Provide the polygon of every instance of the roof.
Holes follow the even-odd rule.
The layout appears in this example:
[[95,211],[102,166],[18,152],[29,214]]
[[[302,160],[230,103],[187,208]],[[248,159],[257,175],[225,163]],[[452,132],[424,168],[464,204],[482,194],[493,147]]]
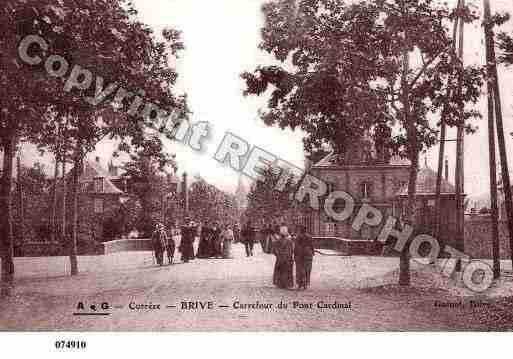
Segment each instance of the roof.
[[[342,165],[342,156],[337,154],[333,151],[330,153],[314,165],[313,168],[320,168],[337,167]],[[411,162],[407,159],[399,156],[392,156],[389,163],[375,164],[370,164],[377,166],[410,166]]]
[[[416,186],[416,195],[434,195],[436,191],[437,173],[432,169],[426,165],[418,171]],[[454,185],[453,185],[443,178],[442,177],[441,186],[441,194],[455,194],[455,189]],[[396,196],[408,196],[408,185],[404,185],[397,193]]]
[[[96,161],[89,160],[85,160],[83,172],[79,180],[82,183],[89,183],[90,181],[90,186],[94,186],[94,178],[103,178],[103,194],[123,194],[124,192],[122,191],[113,184],[111,180],[112,176]],[[89,188],[89,185],[86,189],[87,192],[93,192],[93,187]]]

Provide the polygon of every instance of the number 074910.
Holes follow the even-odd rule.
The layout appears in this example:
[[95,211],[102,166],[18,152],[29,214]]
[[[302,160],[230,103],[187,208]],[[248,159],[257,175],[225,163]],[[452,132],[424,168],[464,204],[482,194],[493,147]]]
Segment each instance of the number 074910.
[[56,349],[86,349],[87,345],[85,341],[75,340],[56,340],[55,345]]

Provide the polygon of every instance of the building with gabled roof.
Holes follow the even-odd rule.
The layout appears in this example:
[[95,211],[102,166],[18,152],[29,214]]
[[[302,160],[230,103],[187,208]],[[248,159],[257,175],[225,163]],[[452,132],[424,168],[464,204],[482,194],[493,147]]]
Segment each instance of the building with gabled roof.
[[[368,241],[370,250],[375,250],[375,241],[382,226],[372,227],[364,225],[360,231],[354,231],[352,224],[362,205],[369,205],[379,210],[385,219],[389,216],[402,217],[404,213],[408,191],[409,174],[411,166],[409,160],[396,156],[391,156],[388,150],[376,148],[373,142],[367,138],[353,141],[344,156],[332,152],[311,167],[310,173],[327,184],[328,188],[328,194],[334,191],[342,191],[351,195],[355,202],[355,206],[352,216],[345,221],[339,222],[329,217],[323,210],[317,211],[307,209],[303,216],[303,220],[313,237],[334,237],[354,241]],[[434,225],[435,190],[437,174],[426,164],[419,169],[416,187],[417,191],[415,212],[416,220],[416,230],[425,233],[432,233]],[[454,232],[456,220],[456,206],[455,187],[445,178],[441,183],[442,240],[449,240]],[[334,207],[335,211],[340,212],[344,209],[345,203],[335,203]]]
[[[113,218],[122,205],[128,198],[128,196],[123,187],[124,180],[104,168],[100,162],[100,157],[93,159],[84,159],[79,180],[80,189],[79,198],[78,232],[79,244],[83,243],[113,239],[107,232],[110,231],[106,227],[108,221]],[[72,203],[71,199],[72,193],[72,178],[75,168],[73,168],[66,174],[67,182],[67,232],[70,233],[71,227],[70,219],[72,211]],[[61,188],[59,185],[58,189],[59,193]],[[59,207],[58,212],[62,212]],[[62,196],[61,192],[58,196]]]

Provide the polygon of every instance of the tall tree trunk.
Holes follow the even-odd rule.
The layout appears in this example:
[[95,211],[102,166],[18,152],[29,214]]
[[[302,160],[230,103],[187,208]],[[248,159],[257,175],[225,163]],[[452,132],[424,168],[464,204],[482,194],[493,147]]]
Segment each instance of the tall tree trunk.
[[67,192],[66,173],[66,161],[64,156],[63,155],[62,166],[62,182],[61,186],[62,196],[61,211],[62,209],[61,218],[61,230],[60,234],[62,243],[64,243],[64,242],[66,238],[66,214],[67,210],[66,203]]
[[57,147],[55,153],[55,160],[54,171],[53,184],[49,224],[50,224],[50,241],[55,242],[57,235],[57,209],[58,199],[57,201],[58,193],[58,176],[60,153],[60,145],[61,141],[60,139],[61,129],[59,125],[58,125],[56,130],[57,134]]
[[19,243],[24,243],[25,225],[25,210],[23,190],[22,180],[21,173],[22,169],[21,168],[21,162],[20,157],[17,157],[17,180],[16,187],[17,191],[18,209],[18,237]]
[[57,200],[58,190],[57,192],[58,184],[58,180],[59,158],[57,154],[55,156],[54,175],[53,179],[52,196],[50,210],[50,219],[49,223],[50,231],[50,241],[55,243],[57,231]]
[[490,27],[489,32],[489,48],[491,61],[489,65],[492,72],[491,80],[493,84],[494,96],[495,113],[497,129],[497,135],[500,159],[501,163],[501,171],[503,183],[506,211],[508,222],[508,226],[511,260],[513,266],[513,203],[510,179],[509,174],[503,124],[501,99],[495,51],[494,34],[492,27],[491,29],[492,24],[488,24],[491,17],[491,12],[489,0],[484,0],[485,22]]
[[[418,162],[417,133],[414,119],[411,115],[410,96],[408,77],[410,68],[409,59],[409,53],[406,46],[403,51],[403,67],[401,83],[401,100],[403,107],[404,117],[404,121],[407,133],[407,151],[411,164],[408,185],[408,193],[405,217],[405,223],[414,227],[415,223],[414,215],[416,202],[416,186],[418,171]],[[409,250],[410,242],[408,241],[401,252],[400,257],[400,263],[399,286],[410,286],[410,255]]]
[[[459,112],[459,122],[457,128],[457,136],[456,161],[455,176],[456,198],[456,223],[457,237],[456,247],[460,252],[464,252],[464,208],[463,204],[464,188],[464,129],[465,125],[464,120],[464,105],[460,105]],[[462,20],[459,28],[458,57],[463,67],[464,31],[464,23]],[[458,93],[461,99],[463,82],[460,78],[458,86]],[[461,260],[458,260],[456,266],[455,271],[460,272],[462,268],[461,264]],[[461,9],[465,6],[465,0],[460,0],[458,4],[458,8]]]
[[[488,72],[488,80],[487,84],[488,98],[488,148],[490,171],[490,193],[492,225],[492,246],[493,268],[493,278],[498,279],[501,274],[501,266],[499,248],[499,236],[497,208],[497,172],[495,154],[495,128],[494,124],[495,118],[494,114],[493,93],[493,85],[490,78],[490,72]],[[487,37],[486,44],[487,60],[488,58],[489,48],[490,44]]]
[[1,281],[0,296],[12,296],[14,293],[14,246],[13,225],[12,202],[12,186],[13,162],[15,155],[16,142],[13,136],[4,138],[3,146],[4,154],[3,164],[2,181],[0,190],[1,194],[0,203],[0,212],[4,214],[0,218],[1,227],[0,228],[1,252]]
[[69,251],[70,262],[71,268],[71,275],[73,276],[78,274],[77,248],[78,226],[78,206],[80,190],[80,186],[79,179],[82,172],[82,157],[80,149],[77,149],[75,154],[73,174],[72,191],[72,230],[71,241]]
[[494,279],[498,279],[500,276],[500,261],[498,229],[498,216],[497,193],[496,157],[495,135],[494,120],[495,122],[494,111],[494,105],[493,84],[491,80],[492,68],[491,70],[490,46],[494,46],[489,42],[490,36],[489,37],[490,26],[485,24],[485,41],[487,68],[487,91],[488,121],[488,133],[489,155],[490,186],[491,202],[492,236],[492,245],[493,269]]

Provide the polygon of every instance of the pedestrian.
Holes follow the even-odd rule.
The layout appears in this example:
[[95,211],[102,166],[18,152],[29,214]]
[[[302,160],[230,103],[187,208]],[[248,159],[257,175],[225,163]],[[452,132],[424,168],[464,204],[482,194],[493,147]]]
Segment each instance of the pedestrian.
[[169,237],[167,233],[164,225],[161,225],[161,231],[165,241],[166,246],[165,247],[167,255],[168,260],[168,264],[171,265],[173,262],[174,255],[176,247],[175,244],[172,233],[172,231],[170,236]]
[[249,219],[244,230],[244,242],[246,254],[247,258],[254,255],[253,251],[254,247],[255,235],[255,230],[250,220]]
[[161,224],[157,222],[155,225],[155,229],[153,233],[152,234],[152,242],[153,250],[156,261],[158,265],[162,266],[163,264],[163,254],[165,250],[166,246],[167,239],[165,237],[165,232],[163,232],[161,228]]
[[220,224],[216,221],[212,230],[212,235],[213,253],[213,257],[218,258],[222,258],[223,253],[222,250],[222,245],[223,245],[222,241]]
[[258,240],[261,246],[262,252],[265,253],[266,251],[266,224],[265,219],[262,218],[258,232],[259,240]]
[[240,242],[241,230],[239,223],[236,222],[234,225],[233,229],[234,235],[234,243],[238,243]]
[[272,253],[272,238],[273,232],[272,225],[269,220],[264,225],[264,252],[268,254]]
[[206,224],[201,225],[200,228],[200,236],[197,254],[196,257],[199,258],[210,258],[212,255],[212,246],[210,241],[211,237],[211,229],[207,222]]
[[273,284],[279,288],[286,289],[292,288],[294,284],[293,268],[294,262],[294,245],[288,233],[287,227],[283,227],[285,228],[279,235],[279,239],[274,243],[273,248],[274,255],[276,256],[276,260],[274,268],[273,279]]
[[225,259],[231,259],[233,258],[231,254],[231,246],[234,239],[234,235],[233,230],[232,230],[230,225],[226,225],[221,235],[223,243],[222,256]]
[[189,221],[186,225],[182,226],[182,235],[181,242],[180,246],[182,255],[182,260],[185,264],[194,258],[194,249],[193,244],[196,230],[197,230],[195,226],[193,221]]
[[315,251],[312,237],[307,234],[306,227],[303,225],[298,225],[298,233],[294,242],[294,258],[296,269],[296,282],[299,290],[305,290],[309,287],[312,268],[313,257]]

